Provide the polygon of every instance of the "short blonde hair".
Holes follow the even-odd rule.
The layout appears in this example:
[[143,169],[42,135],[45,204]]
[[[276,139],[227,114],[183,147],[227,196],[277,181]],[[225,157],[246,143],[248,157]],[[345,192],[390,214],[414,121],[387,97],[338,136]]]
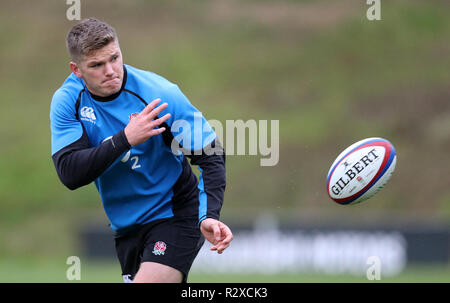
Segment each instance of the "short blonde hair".
[[79,63],[83,58],[85,56],[92,52],[102,48],[113,41],[118,41],[117,35],[113,27],[104,22],[101,21],[94,18],[90,18],[80,21],[79,23],[72,27],[67,36],[66,45],[72,60]]

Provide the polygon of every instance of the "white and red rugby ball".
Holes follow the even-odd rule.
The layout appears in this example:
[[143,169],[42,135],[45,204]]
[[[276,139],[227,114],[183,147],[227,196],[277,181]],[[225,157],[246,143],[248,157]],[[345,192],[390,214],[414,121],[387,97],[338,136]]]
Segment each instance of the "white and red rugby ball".
[[396,163],[396,152],[394,146],[387,140],[380,138],[368,138],[357,142],[348,147],[339,155],[331,166],[327,178],[327,191],[330,198],[339,204],[356,204],[368,199],[377,193],[387,183],[395,169]]

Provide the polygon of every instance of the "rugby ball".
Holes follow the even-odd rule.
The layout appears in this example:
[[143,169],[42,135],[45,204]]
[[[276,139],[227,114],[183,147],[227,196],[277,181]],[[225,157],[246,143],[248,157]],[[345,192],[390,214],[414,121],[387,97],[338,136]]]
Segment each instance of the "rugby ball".
[[377,193],[387,183],[395,169],[396,163],[396,152],[394,147],[389,141],[382,138],[367,138],[353,144],[344,150],[336,159],[331,166],[327,176],[327,191],[330,198],[339,204],[347,205],[350,204],[356,204],[368,199]]

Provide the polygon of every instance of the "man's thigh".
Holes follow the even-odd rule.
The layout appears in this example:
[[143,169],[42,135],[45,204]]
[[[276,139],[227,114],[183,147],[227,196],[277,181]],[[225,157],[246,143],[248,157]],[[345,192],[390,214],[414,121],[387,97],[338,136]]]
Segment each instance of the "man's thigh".
[[181,283],[183,279],[183,273],[178,270],[166,265],[153,262],[143,262],[140,267],[133,281],[133,282],[138,283]]

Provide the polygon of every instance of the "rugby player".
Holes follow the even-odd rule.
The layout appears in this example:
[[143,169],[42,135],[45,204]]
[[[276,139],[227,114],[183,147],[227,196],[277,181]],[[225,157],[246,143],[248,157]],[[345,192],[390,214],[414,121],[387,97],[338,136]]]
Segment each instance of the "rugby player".
[[[213,244],[211,249],[221,254],[230,244],[234,236],[229,227],[219,220],[226,185],[225,168],[225,153],[213,130],[198,109],[193,106],[177,85],[154,73],[124,64],[118,38],[113,26],[90,17],[72,27],[67,36],[67,46],[71,59],[69,65],[72,72],[53,96],[50,109],[52,157],[58,175],[63,184],[72,190],[94,182],[115,236],[116,252],[121,265],[124,282],[186,282],[190,267],[206,239]],[[198,166],[201,173],[199,178],[193,173],[190,164]]]

